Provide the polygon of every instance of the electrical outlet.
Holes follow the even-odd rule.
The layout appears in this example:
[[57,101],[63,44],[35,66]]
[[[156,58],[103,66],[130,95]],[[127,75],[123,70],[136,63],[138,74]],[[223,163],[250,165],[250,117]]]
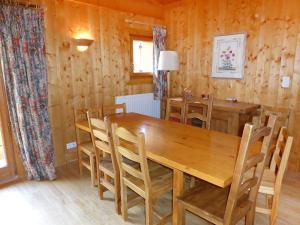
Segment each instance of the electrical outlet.
[[282,77],[281,86],[283,88],[289,88],[290,86],[290,77],[288,76],[284,76]]
[[69,142],[71,143],[67,143],[66,146],[67,150],[73,149],[77,147],[77,146],[76,142]]

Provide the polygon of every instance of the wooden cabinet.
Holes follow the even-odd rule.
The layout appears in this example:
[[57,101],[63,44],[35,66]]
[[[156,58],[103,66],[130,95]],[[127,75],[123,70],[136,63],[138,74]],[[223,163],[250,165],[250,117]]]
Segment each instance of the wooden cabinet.
[[251,122],[254,115],[257,114],[257,111],[260,107],[260,105],[256,104],[240,102],[231,102],[229,101],[216,99],[214,101],[213,108],[211,125],[211,129],[219,131],[236,135],[241,135],[244,127],[245,123]]

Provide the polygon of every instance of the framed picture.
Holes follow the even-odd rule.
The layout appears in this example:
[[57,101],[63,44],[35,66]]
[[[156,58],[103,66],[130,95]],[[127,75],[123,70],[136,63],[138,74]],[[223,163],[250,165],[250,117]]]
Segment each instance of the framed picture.
[[246,42],[246,33],[236,33],[238,34],[223,35],[214,37],[213,49],[212,70],[212,77],[217,78],[239,79],[243,79],[244,69],[245,58]]

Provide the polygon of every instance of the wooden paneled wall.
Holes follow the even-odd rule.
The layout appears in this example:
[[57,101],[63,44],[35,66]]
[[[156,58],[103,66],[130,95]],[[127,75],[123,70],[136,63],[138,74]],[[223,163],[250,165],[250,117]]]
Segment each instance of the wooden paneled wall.
[[[180,60],[180,72],[172,74],[172,95],[180,95],[183,87],[190,87],[196,96],[206,92],[211,92],[218,98],[235,97],[241,101],[257,103],[291,110],[291,118],[289,126],[290,133],[296,138],[290,162],[290,168],[299,169],[300,116],[300,0],[294,0],[185,0],[165,9],[165,19],[168,29],[168,48],[179,52]],[[247,53],[244,80],[211,79],[212,49],[213,35],[244,32],[248,33],[247,46]],[[280,87],[281,76],[289,75],[292,81],[290,89],[284,89]]]
[[[183,87],[190,87],[195,95],[199,95],[205,92],[212,92],[217,98],[236,97],[241,101],[252,102],[291,110],[290,131],[296,138],[290,162],[290,169],[300,169],[299,150],[300,130],[297,126],[300,121],[300,0],[182,0],[177,2],[171,1],[170,5],[162,6],[156,1],[141,0],[138,8],[145,16],[135,14],[139,11],[124,10],[128,12],[99,7],[104,2],[108,7],[113,7],[111,1],[86,0],[30,0],[47,8],[45,13],[46,25],[46,41],[49,81],[49,103],[50,115],[56,153],[56,165],[63,165],[66,161],[66,153],[65,144],[75,140],[73,117],[73,107],[95,107],[105,104],[113,103],[114,96],[147,92],[152,92],[152,85],[128,85],[130,74],[130,51],[129,32],[151,32],[151,26],[130,25],[124,21],[130,19],[152,23],[166,24],[168,31],[168,48],[179,51],[181,65],[178,73],[172,73],[172,95],[180,95]],[[247,58],[245,68],[245,76],[243,80],[224,80],[211,78],[212,39],[214,35],[232,33],[237,32],[247,32],[248,36],[247,45]],[[93,39],[94,43],[90,47],[88,51],[81,53],[77,51],[72,39],[80,36]],[[290,76],[292,80],[291,87],[283,90],[280,86],[281,77],[285,75]],[[118,9],[123,9],[125,3],[118,3]],[[164,9],[164,20],[159,17]],[[147,4],[149,10],[144,11]]]
[[[65,146],[67,142],[75,141],[75,134],[73,118],[73,107],[98,107],[102,104],[113,104],[115,96],[120,95],[143,93],[152,91],[152,85],[127,85],[130,77],[130,43],[129,34],[132,32],[151,32],[152,26],[128,24],[124,19],[128,19],[152,23],[162,23],[163,21],[153,18],[91,5],[92,4],[84,4],[72,1],[53,0],[43,0],[39,2],[47,8],[45,15],[46,23],[46,44],[48,64],[49,102],[50,115],[56,153],[56,165],[63,165],[66,161],[67,151]],[[93,38],[94,42],[86,52],[78,52],[72,39],[77,37]]]

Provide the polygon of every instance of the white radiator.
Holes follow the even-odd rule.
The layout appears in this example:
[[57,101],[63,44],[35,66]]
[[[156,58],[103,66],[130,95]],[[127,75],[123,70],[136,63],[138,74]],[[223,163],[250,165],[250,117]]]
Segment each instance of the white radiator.
[[115,99],[115,103],[117,104],[126,103],[127,111],[128,112],[133,112],[158,118],[160,118],[160,100],[154,100],[154,96],[153,93],[147,93],[145,94],[141,94],[122,96],[116,96]]

